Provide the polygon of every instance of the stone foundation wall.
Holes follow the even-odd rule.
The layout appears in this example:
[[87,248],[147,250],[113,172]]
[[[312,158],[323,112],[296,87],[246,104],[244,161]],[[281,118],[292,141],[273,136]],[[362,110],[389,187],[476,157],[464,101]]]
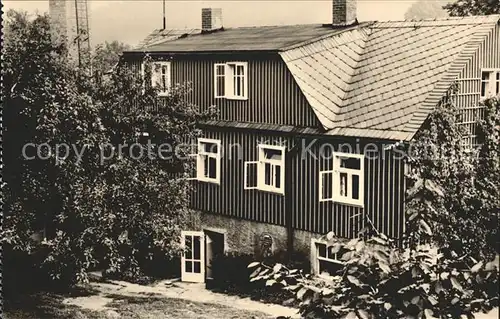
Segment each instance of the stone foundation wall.
[[[199,212],[194,212],[192,216],[191,225],[191,230],[207,230],[216,231],[225,235],[226,244],[226,252],[235,252],[247,254],[254,254],[258,256],[262,254],[263,238],[268,234],[272,239],[271,252],[274,254],[284,254],[287,250],[287,231],[285,227],[281,226],[239,219],[218,215]],[[322,234],[314,234],[306,231],[294,230],[294,252],[310,257],[311,238],[318,238]]]

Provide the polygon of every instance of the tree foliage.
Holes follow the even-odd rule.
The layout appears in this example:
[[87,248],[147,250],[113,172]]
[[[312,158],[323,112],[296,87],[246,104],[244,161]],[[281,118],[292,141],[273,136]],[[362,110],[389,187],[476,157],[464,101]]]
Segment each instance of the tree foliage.
[[462,16],[481,15],[500,14],[500,2],[497,0],[456,0],[455,2],[447,4],[443,9],[446,9],[451,16]]
[[[76,70],[67,60],[64,47],[54,45],[51,40],[48,16],[37,16],[32,19],[26,15],[11,10],[7,15],[3,52],[4,139],[4,183],[2,191],[5,215],[2,239],[7,251],[39,255],[42,267],[54,278],[66,281],[87,281],[87,271],[98,267],[107,271],[137,275],[151,259],[175,256],[180,251],[177,246],[179,233],[188,213],[188,199],[189,183],[184,177],[190,173],[190,165],[185,156],[190,151],[179,147],[199,136],[197,124],[211,114],[200,112],[197,107],[188,103],[185,97],[189,87],[176,86],[168,98],[160,98],[157,91],[126,68],[119,68],[103,80],[87,77],[85,70]],[[162,153],[165,158],[159,158],[158,145],[167,142],[171,150],[179,150],[177,157],[173,152]],[[56,145],[68,145],[68,154],[63,146],[56,152]],[[36,151],[41,144],[45,144],[37,156]],[[146,64],[150,73],[150,64],[147,59]],[[146,131],[149,137],[141,136]]]
[[431,19],[447,17],[448,16],[447,12],[443,8],[443,4],[444,6],[448,1],[436,0],[430,1],[426,0],[421,0],[413,3],[410,7],[405,13],[405,19],[408,20]]

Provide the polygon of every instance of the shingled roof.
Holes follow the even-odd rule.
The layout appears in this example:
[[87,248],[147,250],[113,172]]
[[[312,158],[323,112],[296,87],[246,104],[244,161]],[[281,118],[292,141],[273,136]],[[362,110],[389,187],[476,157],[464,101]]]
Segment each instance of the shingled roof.
[[500,20],[500,15],[414,21],[392,22],[378,22],[369,26],[348,31],[334,37],[330,37],[280,53],[282,57],[325,129],[341,135],[378,137],[382,136],[403,140],[411,139],[463,68],[469,59]]
[[500,15],[483,16],[414,21],[362,23],[354,27],[335,29],[319,25],[261,27],[228,29],[207,34],[195,30],[189,36],[173,37],[136,50],[152,52],[198,52],[211,51],[215,52],[242,51],[275,51],[279,53],[317,116],[327,134],[403,140],[411,139],[487,36],[500,21]]

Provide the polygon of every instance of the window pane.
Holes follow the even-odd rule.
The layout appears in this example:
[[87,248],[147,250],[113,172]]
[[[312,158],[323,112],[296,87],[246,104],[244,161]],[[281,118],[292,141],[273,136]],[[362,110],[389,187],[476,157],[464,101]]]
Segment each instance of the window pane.
[[326,259],[326,245],[324,244],[317,244],[318,250],[318,256],[321,257],[325,257]]
[[359,170],[361,166],[361,163],[359,158],[340,158],[340,167],[351,169],[355,169]]
[[357,175],[352,175],[352,198],[355,199],[359,199],[359,176]]
[[347,196],[348,194],[347,192],[348,188],[347,173],[341,173],[340,176],[339,180],[339,184],[340,196]]
[[336,260],[337,258],[336,254],[332,252],[333,250],[333,246],[329,246],[327,250],[327,258],[331,259]]
[[186,236],[185,239],[185,245],[186,253],[185,251],[186,257],[184,258],[188,259],[191,259],[192,257],[192,236]]
[[185,261],[185,266],[186,272],[192,272],[193,270],[193,265],[192,261]]
[[204,152],[211,153],[218,153],[218,145],[216,143],[202,142],[202,149]]
[[225,96],[225,80],[223,76],[219,76],[218,78],[217,76],[217,96]]
[[279,165],[275,165],[274,170],[275,168],[275,184],[276,188],[281,188],[281,167]]
[[500,72],[497,72],[496,75],[496,93],[497,95],[500,94]]
[[209,157],[208,160],[208,173],[206,176],[210,178],[215,179],[216,177],[217,166],[217,162],[216,158],[212,157]]
[[321,190],[323,199],[327,199],[332,198],[333,182],[332,173],[324,173],[326,174],[321,174],[322,184],[322,188]]
[[193,249],[194,253],[194,257],[193,259],[199,260],[200,258],[200,252],[201,248],[200,243],[200,237],[198,236],[194,236],[194,247]]
[[265,185],[272,185],[271,178],[272,180],[272,165],[269,163],[265,163],[264,170],[264,181]]
[[264,155],[266,159],[279,160],[283,159],[282,158],[282,152],[281,150],[269,149],[264,149]]
[[484,97],[488,95],[489,93],[489,88],[490,72],[482,72],[481,92],[481,96]]
[[320,274],[323,273],[325,273],[331,275],[337,275],[339,271],[340,271],[343,269],[342,265],[336,263],[325,261],[320,261],[319,264],[319,270]]
[[194,267],[193,272],[196,273],[201,273],[201,263],[199,262],[194,262]]
[[223,65],[217,65],[217,70],[216,68],[217,75],[221,76],[225,75],[225,66]]

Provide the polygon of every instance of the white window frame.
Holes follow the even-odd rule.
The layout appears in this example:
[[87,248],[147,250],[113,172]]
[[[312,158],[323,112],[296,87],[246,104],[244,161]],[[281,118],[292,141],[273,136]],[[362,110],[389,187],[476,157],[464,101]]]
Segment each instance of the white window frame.
[[[236,61],[238,62],[214,63],[214,98],[222,98],[236,100],[248,100],[248,62],[242,62]],[[224,95],[218,95],[219,87],[219,83],[218,78],[224,78]],[[241,83],[241,90],[243,90],[243,94],[235,95],[236,85],[236,79],[240,79]],[[236,72],[239,66],[243,68],[243,75],[237,75]],[[218,73],[219,66],[224,66],[224,75]]]
[[[481,80],[480,89],[480,95],[481,99],[485,99],[493,97],[497,95],[496,89],[498,84],[499,88],[500,86],[500,79],[496,78],[500,76],[500,68],[484,68],[482,69],[481,70],[481,75],[480,82]],[[485,95],[482,94],[482,89],[484,81],[485,82],[489,83],[488,84],[485,91]],[[483,73],[489,73],[489,79],[487,80],[483,80]]]
[[[364,207],[364,155],[338,152],[332,152],[333,160],[333,170],[319,171],[319,201],[321,202],[332,201],[338,203],[345,204],[353,206]],[[352,158],[359,159],[360,163],[360,169],[353,169],[341,167],[340,168],[341,158]],[[331,175],[331,183],[332,187],[330,196],[323,197],[323,178],[325,174]],[[348,188],[347,186],[348,192],[347,196],[341,195],[339,186],[340,182],[341,174],[347,174]],[[352,189],[352,185],[353,175],[359,176],[358,188],[358,199],[354,199],[349,193]]]
[[[152,61],[151,79],[151,83],[152,87],[156,87],[165,80],[165,89],[160,88],[159,96],[168,96],[170,93],[172,82],[172,63],[169,61]],[[169,73],[163,74],[164,67],[166,67]],[[158,70],[159,67],[159,72]]]
[[[244,189],[255,189],[284,195],[285,191],[285,162],[286,150],[285,146],[280,146],[264,144],[258,144],[258,160],[245,162],[244,171]],[[275,185],[269,185],[265,184],[265,174],[266,164],[270,164],[273,184],[276,183],[276,167],[280,166],[280,175],[279,179],[280,183],[280,187],[276,187]],[[248,186],[248,169],[249,165],[257,165],[257,181],[256,186]],[[265,150],[277,150],[281,152],[281,159],[279,160],[265,158]]]
[[[198,138],[197,147],[197,153],[190,156],[196,156],[196,177],[190,179],[211,183],[220,184],[221,174],[221,156],[222,152],[221,145],[221,141],[217,139]],[[216,178],[211,178],[204,175],[204,164],[205,166],[204,157],[207,156],[216,159]],[[204,143],[217,145],[217,153],[209,152],[205,152],[203,145]]]
[[346,263],[341,260],[341,256],[339,256],[339,252],[335,254],[335,259],[324,257],[319,256],[319,245],[326,245],[325,250],[328,256],[328,248],[334,245],[323,240],[312,238],[311,241],[311,267],[315,275],[321,276],[320,267],[320,261],[328,262],[334,264],[343,265]]

